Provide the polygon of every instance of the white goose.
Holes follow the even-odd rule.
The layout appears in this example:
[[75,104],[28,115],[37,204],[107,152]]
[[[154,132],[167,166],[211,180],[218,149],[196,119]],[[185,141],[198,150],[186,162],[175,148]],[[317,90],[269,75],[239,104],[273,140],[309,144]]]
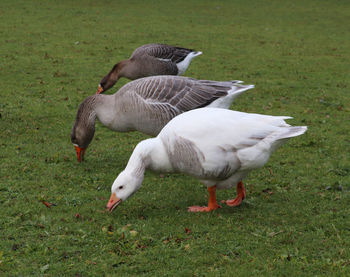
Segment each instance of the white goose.
[[163,129],[156,138],[147,139],[139,143],[134,150],[124,171],[121,172],[112,185],[110,199],[107,205],[108,211],[113,211],[120,203],[124,201],[139,189],[143,181],[145,169],[149,169],[158,172],[180,172],[189,174],[198,178],[208,187],[209,195],[209,202],[207,207],[192,206],[188,209],[192,212],[211,211],[220,207],[216,201],[216,189],[228,189],[237,184],[237,197],[232,200],[227,200],[226,204],[230,206],[240,205],[245,196],[245,190],[241,181],[251,170],[261,167],[267,162],[272,152],[292,137],[299,136],[307,130],[307,126],[291,126],[283,120],[291,118],[286,116],[274,116],[246,113],[222,109],[210,108],[203,108],[184,113],[171,120]]
[[114,131],[124,132],[137,130],[152,136],[158,135],[162,128],[174,117],[184,112],[194,109],[204,107],[210,107],[229,108],[234,99],[245,91],[254,87],[253,85],[242,85],[240,81],[229,81],[225,82],[202,80],[197,80],[185,77],[177,76],[154,76],[136,80],[128,83],[113,95],[97,94],[87,97],[81,104],[78,110],[73,128],[71,134],[71,140],[76,149],[78,161],[82,161],[86,149],[93,138],[95,130],[95,122],[97,117],[103,125]]
[[139,47],[134,51],[129,59],[118,62],[104,78],[101,81],[98,87],[97,94],[106,91],[113,86],[117,82],[119,78],[124,77],[133,80],[145,77],[159,75],[181,75],[186,71],[192,60],[195,57],[202,54],[202,52],[190,49],[162,44],[149,44]]

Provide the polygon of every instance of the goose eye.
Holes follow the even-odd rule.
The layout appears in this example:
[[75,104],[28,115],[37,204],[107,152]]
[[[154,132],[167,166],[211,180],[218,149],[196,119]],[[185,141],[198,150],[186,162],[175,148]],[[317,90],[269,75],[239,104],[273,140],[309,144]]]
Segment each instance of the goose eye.
[[119,186],[119,189],[123,189],[124,187],[123,186]]

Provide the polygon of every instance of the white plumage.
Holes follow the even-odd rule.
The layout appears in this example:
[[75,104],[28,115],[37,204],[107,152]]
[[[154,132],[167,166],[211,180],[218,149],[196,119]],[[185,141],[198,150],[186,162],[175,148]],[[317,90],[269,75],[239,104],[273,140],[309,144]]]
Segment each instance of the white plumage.
[[178,69],[178,74],[176,75],[183,75],[185,71],[186,71],[190,64],[193,58],[202,54],[201,50],[196,52],[191,52],[187,55],[185,59],[180,62],[176,63],[176,65]]
[[183,172],[199,178],[208,188],[210,195],[208,207],[190,207],[188,211],[209,211],[220,207],[216,202],[215,189],[227,189],[237,185],[237,191],[238,195],[235,199],[226,201],[229,206],[238,206],[245,197],[245,191],[241,181],[252,170],[263,166],[268,160],[272,152],[292,137],[299,136],[307,130],[307,126],[291,126],[284,121],[291,117],[253,114],[214,108],[203,108],[184,113],[171,120],[162,130],[157,137],[140,142],[136,147],[125,169],[115,180],[112,187],[112,196],[106,207],[111,211],[121,202],[125,200],[137,190],[142,184],[144,173],[147,168],[161,172]]

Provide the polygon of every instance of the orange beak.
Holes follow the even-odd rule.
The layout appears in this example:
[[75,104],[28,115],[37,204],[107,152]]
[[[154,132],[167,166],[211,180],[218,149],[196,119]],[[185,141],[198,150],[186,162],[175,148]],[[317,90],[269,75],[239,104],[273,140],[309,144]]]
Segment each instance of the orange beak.
[[113,193],[112,194],[108,202],[106,207],[108,211],[112,212],[122,201],[122,199],[120,199],[115,195],[117,194]]
[[85,150],[86,150],[85,148],[81,148],[75,145],[74,146],[76,150],[78,162],[82,162],[84,159]]
[[97,89],[96,94],[99,94],[103,92],[104,91],[101,85],[99,83],[98,90]]

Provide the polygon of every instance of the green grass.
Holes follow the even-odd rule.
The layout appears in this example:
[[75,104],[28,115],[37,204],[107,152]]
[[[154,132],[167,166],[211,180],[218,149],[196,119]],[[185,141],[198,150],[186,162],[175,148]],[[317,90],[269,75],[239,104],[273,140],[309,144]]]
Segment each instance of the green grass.
[[[113,276],[253,276],[350,276],[350,141],[349,137],[350,39],[350,5],[348,1],[192,1],[26,1],[2,0],[0,7],[1,64],[0,139],[0,276]],[[310,126],[306,134],[292,140],[275,153],[265,167],[252,173],[246,180],[247,198],[240,208],[225,207],[209,214],[188,214],[187,206],[207,203],[206,188],[197,180],[179,173],[162,177],[147,171],[142,189],[111,214],[104,211],[113,180],[125,166],[134,146],[147,136],[139,133],[114,133],[97,124],[96,135],[86,154],[86,161],[79,165],[69,137],[79,103],[86,97],[94,93],[100,80],[118,60],[127,58],[136,47],[151,42],[168,43],[203,51],[203,55],[195,59],[185,75],[196,78],[219,80],[239,79],[257,86],[240,97],[232,107],[240,111],[294,116],[290,123]],[[218,200],[232,198],[233,190],[218,192]],[[43,206],[41,199],[58,205],[50,208]],[[114,91],[128,81],[121,79]]]

